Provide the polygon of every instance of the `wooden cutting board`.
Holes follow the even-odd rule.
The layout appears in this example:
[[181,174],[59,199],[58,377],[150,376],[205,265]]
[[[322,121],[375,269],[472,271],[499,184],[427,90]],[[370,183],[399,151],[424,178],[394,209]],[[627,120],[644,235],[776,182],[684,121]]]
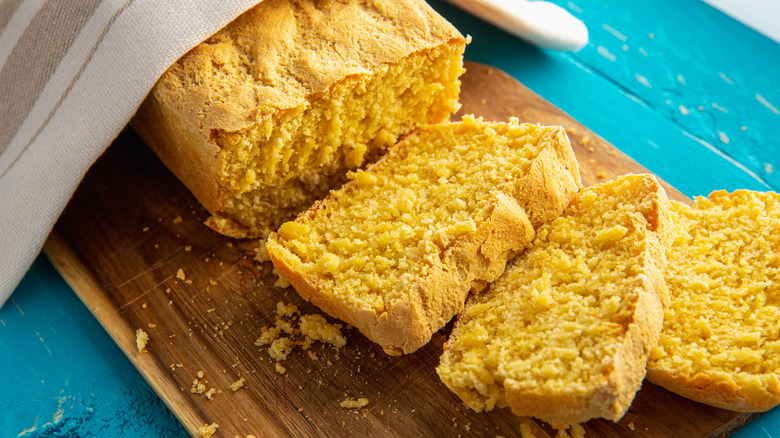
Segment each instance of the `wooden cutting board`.
[[[349,343],[339,350],[321,344],[311,348],[317,358],[297,347],[282,364],[286,371],[280,375],[266,349],[254,345],[264,326],[274,326],[277,302],[293,303],[305,313],[318,313],[318,309],[300,299],[294,290],[275,287],[271,264],[253,261],[256,240],[236,241],[217,234],[202,224],[208,215],[191,194],[169,173],[132,131],[123,133],[89,172],[46,244],[46,253],[73,289],[189,433],[197,437],[201,425],[218,423],[218,437],[264,436],[518,436],[521,423],[528,423],[539,437],[555,436],[555,432],[542,422],[514,416],[507,408],[479,414],[467,408],[439,380],[434,370],[451,324],[435,335],[430,343],[412,355],[389,357],[354,329],[343,329]],[[563,125],[567,130],[581,166],[583,182],[586,186],[630,172],[644,172],[642,167],[500,70],[470,62],[463,80],[461,113],[473,113],[490,120],[504,120],[513,115],[526,122]],[[695,437],[728,435],[754,417],[694,403],[646,382],[629,411],[618,424],[598,419],[585,424],[586,436]],[[206,389],[215,388],[213,399],[190,391],[200,370]],[[141,327],[151,337],[143,354],[136,349],[136,330]],[[370,404],[360,409],[341,408],[341,400],[364,397]],[[246,386],[234,392],[228,386],[243,376]],[[686,201],[685,197],[667,185],[670,198]]]

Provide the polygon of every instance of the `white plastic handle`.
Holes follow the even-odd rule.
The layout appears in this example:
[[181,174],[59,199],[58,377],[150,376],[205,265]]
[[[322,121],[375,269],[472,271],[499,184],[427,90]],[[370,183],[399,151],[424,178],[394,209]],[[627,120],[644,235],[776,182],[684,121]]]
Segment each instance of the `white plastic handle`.
[[545,1],[507,0],[446,0],[472,14],[481,18],[518,37],[538,46],[556,50],[571,51],[578,51],[588,43],[588,31],[584,23],[559,6]]

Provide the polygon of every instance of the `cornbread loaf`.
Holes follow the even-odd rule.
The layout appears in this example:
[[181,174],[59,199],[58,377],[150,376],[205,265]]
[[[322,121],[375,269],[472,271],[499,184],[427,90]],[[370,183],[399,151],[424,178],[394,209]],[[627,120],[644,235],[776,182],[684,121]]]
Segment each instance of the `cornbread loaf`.
[[346,181],[346,172],[377,158],[401,136],[420,124],[443,122],[457,108],[465,38],[422,0],[265,0],[178,60],[157,82],[132,123],[142,138],[212,214],[206,223],[219,232],[234,237],[264,236]]
[[597,417],[618,421],[629,407],[644,378],[647,355],[657,341],[662,322],[663,304],[669,297],[661,274],[666,262],[664,252],[671,239],[671,222],[666,194],[655,178],[648,175],[630,175],[582,190],[560,217],[539,228],[531,247],[509,263],[503,275],[485,290],[470,297],[446,344],[437,371],[443,382],[473,409],[479,411],[508,406],[518,415],[537,417],[560,429]]
[[508,258],[529,244],[534,234],[534,228],[558,216],[580,187],[579,169],[563,128],[511,123],[490,123],[468,117],[461,122],[423,127],[402,140],[369,170],[352,173],[350,182],[268,237],[267,250],[277,270],[292,283],[300,295],[331,315],[350,323],[390,354],[410,353],[422,346],[462,308],[470,287],[480,288],[500,275]]
[[780,264],[780,194],[740,190],[735,192],[715,191],[707,198],[698,198],[692,207],[672,202],[672,214],[679,228],[669,255],[670,263],[665,275],[672,303],[667,309],[659,343],[648,363],[648,380],[685,397],[717,407],[739,411],[765,411],[780,404]]

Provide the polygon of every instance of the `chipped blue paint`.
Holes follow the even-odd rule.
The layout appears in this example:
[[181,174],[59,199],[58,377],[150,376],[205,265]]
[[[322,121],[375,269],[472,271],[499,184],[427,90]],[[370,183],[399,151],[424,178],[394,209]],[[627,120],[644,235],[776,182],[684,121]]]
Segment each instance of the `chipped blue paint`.
[[106,333],[45,258],[40,257],[35,263],[9,301],[0,311],[0,367],[2,371],[4,388],[0,393],[0,437],[108,437],[112,436],[155,437],[184,437],[185,433],[160,400],[151,390]]
[[[704,195],[717,188],[780,189],[780,139],[774,132],[780,121],[780,46],[698,1],[627,2],[618,0],[553,0],[587,22],[592,42],[577,54],[553,52],[534,48],[438,0],[431,4],[474,40],[467,50],[467,58],[502,68],[688,195]],[[185,433],[47,261],[39,259],[6,306],[0,310],[0,366],[6,386],[0,393],[0,436],[13,437],[109,436],[184,437]],[[772,410],[739,432],[736,437],[780,437],[780,409]]]

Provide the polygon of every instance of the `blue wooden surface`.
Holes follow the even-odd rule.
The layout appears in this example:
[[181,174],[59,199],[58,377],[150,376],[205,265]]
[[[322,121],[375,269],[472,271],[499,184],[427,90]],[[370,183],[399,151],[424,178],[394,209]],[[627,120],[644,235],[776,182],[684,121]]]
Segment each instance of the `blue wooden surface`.
[[[717,188],[775,190],[780,189],[780,138],[775,131],[780,124],[780,46],[699,1],[660,0],[653,2],[577,0],[556,2],[587,22],[592,42],[577,54],[551,52],[532,47],[437,0],[432,5],[473,39],[466,58],[502,68],[689,196],[704,195]],[[38,259],[10,300],[0,311],[0,368],[5,387],[0,393],[0,435],[11,437],[109,436],[180,437],[187,435],[45,258]],[[740,431],[736,437],[780,437],[780,409],[774,409]]]

